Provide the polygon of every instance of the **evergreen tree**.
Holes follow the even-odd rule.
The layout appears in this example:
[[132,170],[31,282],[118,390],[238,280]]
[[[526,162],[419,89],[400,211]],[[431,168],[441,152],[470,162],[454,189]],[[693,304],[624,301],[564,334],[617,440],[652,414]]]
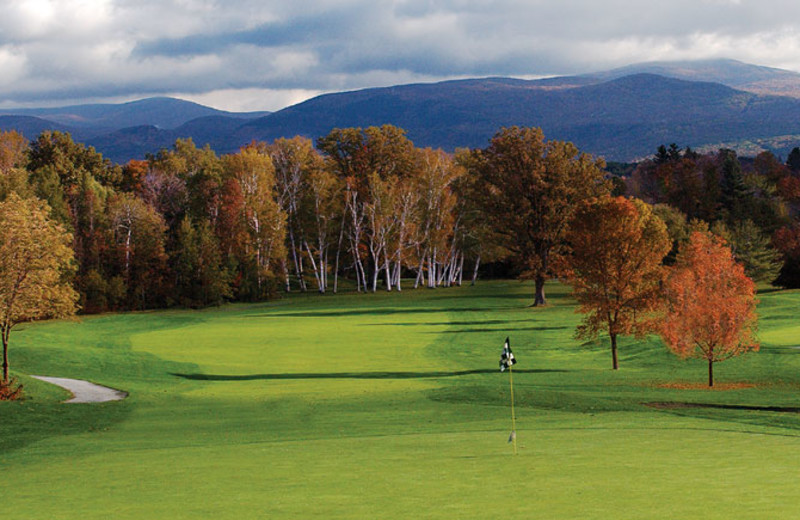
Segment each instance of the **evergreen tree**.
[[789,154],[787,158],[786,164],[792,172],[796,173],[800,172],[800,147],[794,147]]
[[757,282],[774,282],[781,268],[780,253],[772,247],[770,238],[763,233],[753,221],[748,219],[734,225],[729,234],[730,246],[736,260],[744,265],[746,275]]
[[718,154],[718,160],[720,164],[721,174],[721,186],[722,204],[726,214],[726,222],[737,222],[747,218],[749,206],[749,191],[743,175],[741,165],[736,154],[733,150],[725,149],[721,149]]
[[200,307],[219,304],[231,296],[230,276],[224,267],[218,241],[208,221],[202,221],[197,227],[185,216],[178,230],[176,240],[177,249],[173,254],[173,269],[176,279],[176,294],[181,305],[191,307]]

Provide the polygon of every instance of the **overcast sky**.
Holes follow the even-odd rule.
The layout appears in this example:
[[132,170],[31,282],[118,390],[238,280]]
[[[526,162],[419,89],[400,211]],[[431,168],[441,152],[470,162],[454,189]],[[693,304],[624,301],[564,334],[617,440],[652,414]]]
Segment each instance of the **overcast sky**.
[[727,57],[751,63],[800,71],[800,2],[793,0],[491,0],[0,0],[0,107],[57,105],[99,101],[124,101],[157,95],[170,95],[229,110],[275,110],[323,92],[455,78],[492,76],[535,77],[597,71],[644,61]]

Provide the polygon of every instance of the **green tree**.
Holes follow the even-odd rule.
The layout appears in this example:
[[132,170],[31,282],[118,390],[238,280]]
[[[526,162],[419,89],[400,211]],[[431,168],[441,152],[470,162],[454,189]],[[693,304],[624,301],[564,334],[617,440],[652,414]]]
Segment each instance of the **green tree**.
[[[198,148],[190,137],[186,139],[177,139],[171,150],[161,150],[151,161],[151,167],[158,172],[155,176],[160,177],[159,185],[152,188],[168,190],[163,195],[169,197],[178,196],[177,201],[161,201],[163,208],[156,204],[173,229],[179,225],[184,214],[189,214],[195,222],[203,218],[211,220],[213,224],[216,217],[222,183],[222,166],[220,160],[209,146]],[[181,202],[179,209],[172,207],[176,202]],[[182,183],[184,191],[178,188]],[[176,180],[182,181],[176,184]]]
[[54,131],[45,131],[35,140],[30,145],[28,169],[34,173],[41,169],[49,168],[58,175],[61,185],[68,194],[73,186],[77,185],[82,173],[87,173],[91,175],[104,185],[113,186],[119,184],[121,177],[121,168],[115,166],[92,147],[87,147],[79,143],[75,143],[69,133]]
[[176,276],[176,291],[181,304],[190,307],[201,307],[219,304],[231,296],[230,277],[223,264],[218,241],[208,221],[203,220],[198,226],[194,226],[189,218],[185,217],[181,224],[176,238],[177,248],[174,254],[173,269]]
[[667,204],[657,204],[652,206],[652,212],[660,218],[666,225],[668,235],[672,243],[672,248],[664,260],[665,264],[669,265],[673,264],[678,251],[679,244],[687,240],[689,235],[689,226],[686,216],[679,210]]
[[773,282],[777,277],[781,267],[781,254],[772,246],[770,237],[763,233],[752,220],[746,220],[735,223],[730,231],[719,233],[722,237],[729,241],[730,247],[736,260],[744,266],[746,275],[756,282]]
[[740,163],[736,154],[733,150],[721,149],[718,154],[718,160],[720,165],[721,175],[721,199],[723,207],[725,211],[725,217],[728,222],[736,222],[747,217],[752,208],[750,203],[752,198],[751,194],[744,177]]
[[35,199],[22,199],[12,192],[5,202],[0,203],[0,301],[0,330],[3,348],[3,384],[9,385],[9,358],[8,353],[9,337],[13,328],[20,323],[42,319],[68,316],[76,313],[78,296],[71,286],[70,281],[74,258],[70,247],[71,237],[63,227],[49,218],[50,210],[45,202]]

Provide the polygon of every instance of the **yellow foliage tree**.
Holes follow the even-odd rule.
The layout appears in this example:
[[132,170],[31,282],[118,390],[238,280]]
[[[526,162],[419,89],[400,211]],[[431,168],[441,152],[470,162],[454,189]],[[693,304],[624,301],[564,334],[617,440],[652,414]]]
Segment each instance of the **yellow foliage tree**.
[[74,267],[74,254],[71,248],[72,237],[60,225],[49,218],[49,207],[45,202],[37,199],[23,199],[13,193],[0,206],[0,332],[2,336],[3,356],[3,385],[9,386],[9,365],[8,348],[10,331],[18,324],[36,320],[69,316],[76,312],[78,295],[71,285],[69,279]]

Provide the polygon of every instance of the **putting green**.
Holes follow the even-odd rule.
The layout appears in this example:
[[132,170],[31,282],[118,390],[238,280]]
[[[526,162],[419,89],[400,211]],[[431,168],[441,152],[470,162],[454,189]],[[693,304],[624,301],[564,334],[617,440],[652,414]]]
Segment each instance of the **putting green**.
[[[583,344],[571,338],[578,318],[563,286],[552,284],[549,308],[529,309],[530,285],[493,282],[473,288],[368,295],[296,296],[268,304],[227,306],[216,310],[139,313],[33,325],[12,335],[12,364],[27,385],[27,401],[0,404],[0,454],[2,511],[10,518],[312,518],[493,518],[795,518],[800,485],[794,478],[800,444],[800,360],[794,333],[800,302],[799,292],[771,292],[760,297],[762,352],[719,364],[716,373],[720,383],[748,383],[730,391],[680,390],[667,384],[704,382],[704,364],[679,361],[655,341],[625,340],[621,346],[621,371],[613,373],[605,340]],[[89,405],[61,405],[65,392],[23,375],[32,373],[86,379],[130,392],[126,401]],[[508,375],[496,369],[506,334],[519,361],[514,370],[519,455],[506,442],[510,426]],[[654,408],[647,403],[674,403]]]

